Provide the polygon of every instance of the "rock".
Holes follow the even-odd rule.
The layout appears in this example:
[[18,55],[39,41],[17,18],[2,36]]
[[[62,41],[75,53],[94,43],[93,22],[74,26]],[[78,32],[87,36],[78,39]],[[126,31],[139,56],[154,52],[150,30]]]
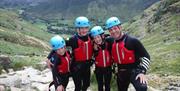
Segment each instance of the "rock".
[[16,72],[12,72],[7,74],[10,76],[12,76],[16,74]]
[[135,89],[132,84],[130,84],[128,90],[129,91],[135,91]]
[[22,89],[14,87],[10,87],[10,91],[22,91]]
[[34,88],[38,90],[39,91],[47,91],[48,89],[49,84],[44,84],[36,82],[35,82],[33,83],[32,84],[32,88]]
[[152,87],[148,86],[148,91],[161,91]]
[[9,72],[14,72],[14,70],[12,69],[8,69]]
[[11,61],[9,57],[2,55],[0,55],[0,66],[2,66],[4,70],[8,73],[8,71],[9,73],[8,68],[10,68],[10,65]]
[[5,78],[7,78],[8,75],[6,74],[2,74],[1,76],[0,74],[0,79]]
[[[49,89],[51,90],[49,91],[55,91],[55,88],[53,84]],[[72,91],[70,90],[66,89],[68,90],[66,91]]]
[[4,85],[0,85],[0,91],[5,91],[5,86]]
[[[41,72],[38,70],[31,67],[25,67],[24,70],[17,71],[8,73],[9,74],[4,74],[0,75],[0,84],[4,84],[3,85],[6,90],[8,86],[9,88],[9,90],[14,91],[38,91],[36,90],[41,91],[47,91],[48,89],[49,84],[52,80],[52,74],[50,69],[46,69]],[[67,91],[74,91],[74,83],[71,77],[70,79],[67,87]],[[51,91],[55,91],[54,85],[53,87],[52,85]],[[86,90],[89,91],[90,91],[90,89]],[[1,88],[3,88],[2,86]]]
[[170,85],[166,88],[167,90],[180,91],[180,84],[177,80],[177,82],[172,82],[168,84]]
[[29,79],[29,76],[25,75],[22,75],[21,79],[22,79],[21,83],[22,85],[26,85],[31,83]]
[[180,41],[180,37],[179,36],[175,38],[178,39],[176,40]]
[[175,13],[180,13],[180,6],[178,2],[177,3],[173,3],[175,4],[169,6],[167,9],[167,11],[169,11]]
[[69,82],[66,88],[67,90],[68,91],[74,91],[74,83],[71,77],[69,80]]
[[21,82],[21,78],[17,75],[12,75],[14,76],[7,76],[6,78],[2,78],[0,79],[0,83],[6,85],[4,86],[9,86],[20,87]]
[[41,62],[36,64],[36,69],[41,70],[41,71],[47,68],[47,66],[46,61],[41,61]]
[[0,74],[4,74],[7,73],[3,68],[1,72],[0,70]]

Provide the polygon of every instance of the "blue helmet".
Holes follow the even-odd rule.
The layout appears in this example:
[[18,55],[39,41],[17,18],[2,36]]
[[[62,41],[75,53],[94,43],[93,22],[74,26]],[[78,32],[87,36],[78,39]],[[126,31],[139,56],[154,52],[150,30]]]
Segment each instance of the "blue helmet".
[[53,37],[52,37],[50,41],[51,46],[53,50],[56,50],[65,46],[65,42],[63,38],[57,35]]
[[106,22],[106,28],[108,29],[114,26],[121,24],[120,20],[116,17],[110,17]]
[[88,18],[83,16],[79,16],[81,17],[77,17],[75,21],[75,27],[89,27],[90,25]]
[[104,33],[104,31],[101,26],[94,26],[91,30],[90,32],[92,37],[94,37],[103,33]]

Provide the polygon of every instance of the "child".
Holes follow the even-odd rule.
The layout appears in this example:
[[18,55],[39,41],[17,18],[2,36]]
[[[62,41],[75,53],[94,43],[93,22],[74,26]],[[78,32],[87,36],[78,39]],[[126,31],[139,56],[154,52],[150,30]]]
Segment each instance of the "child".
[[63,91],[65,90],[69,80],[70,64],[70,56],[68,52],[66,51],[65,42],[63,38],[57,35],[57,36],[52,37],[50,41],[50,43],[52,47],[52,49],[56,52],[50,57],[53,58],[54,62],[54,66],[52,67],[53,79],[55,86],[56,90],[59,91]]
[[96,26],[91,29],[91,36],[93,37],[94,41],[94,48],[95,64],[95,68],[96,66],[95,71],[96,77],[98,84],[98,91],[103,91],[103,86],[105,86],[105,91],[110,91],[110,85],[112,74],[112,68],[111,70],[112,61],[111,57],[110,52],[111,47],[108,45],[110,45],[108,41],[108,37],[106,40],[105,37],[104,32],[102,28],[100,26]]

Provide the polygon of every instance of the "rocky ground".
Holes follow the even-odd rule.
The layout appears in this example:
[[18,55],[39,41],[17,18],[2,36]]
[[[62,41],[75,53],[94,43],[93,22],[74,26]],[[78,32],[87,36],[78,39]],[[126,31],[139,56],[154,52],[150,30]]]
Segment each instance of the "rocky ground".
[[[15,72],[11,70],[10,69],[10,73],[1,74],[0,77],[0,91],[4,91],[8,90],[13,91],[47,91],[48,89],[49,84],[52,80],[52,75],[50,70],[48,69],[46,69],[42,71],[40,71],[31,67],[25,67],[24,70],[17,71]],[[72,79],[71,77],[67,87],[67,91],[73,91],[74,89],[74,84],[72,80]],[[51,91],[55,91],[52,85],[51,90]],[[90,91],[89,89],[88,91]]]
[[[48,86],[51,81],[52,81],[52,77],[51,72],[49,69],[46,69],[42,71],[40,71],[31,67],[24,67],[24,70],[16,71],[10,70],[10,72],[8,73],[4,73],[0,75],[0,91],[8,91],[6,90],[15,91],[46,91],[48,90]],[[153,74],[149,74],[148,76],[149,82],[149,91],[180,91],[180,77],[178,76],[169,76],[167,75],[161,76]],[[67,91],[73,91],[74,89],[74,84],[72,80],[72,78],[71,77],[69,83],[67,87]],[[135,91],[132,85],[131,84],[128,91]],[[52,89],[50,90],[55,91],[53,87],[50,88]],[[91,91],[90,89],[87,91]]]

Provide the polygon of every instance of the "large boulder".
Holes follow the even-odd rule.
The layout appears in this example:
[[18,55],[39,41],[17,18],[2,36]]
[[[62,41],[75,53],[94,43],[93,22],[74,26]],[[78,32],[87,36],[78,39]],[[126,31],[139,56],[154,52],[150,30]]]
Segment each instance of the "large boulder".
[[[9,73],[8,68],[10,68],[10,63],[11,63],[11,61],[10,58],[8,56],[2,56],[2,55],[0,55],[0,65],[8,73]],[[0,70],[2,70],[1,68]],[[1,71],[0,71],[1,72]]]

